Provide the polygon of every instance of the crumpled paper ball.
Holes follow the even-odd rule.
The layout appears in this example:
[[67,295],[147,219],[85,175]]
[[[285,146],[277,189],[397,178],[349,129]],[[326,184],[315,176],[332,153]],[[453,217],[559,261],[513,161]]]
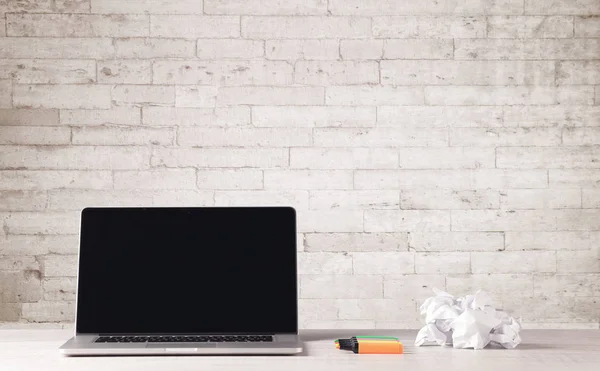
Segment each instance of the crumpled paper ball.
[[489,344],[501,346],[505,348],[515,348],[521,341],[519,334],[522,327],[520,321],[501,310],[494,309],[492,298],[480,289],[475,294],[457,298],[441,290],[433,289],[436,296],[427,298],[420,308],[421,315],[425,316],[426,325],[418,332],[415,342],[415,346],[428,345],[451,345],[455,348],[466,348],[481,349]]

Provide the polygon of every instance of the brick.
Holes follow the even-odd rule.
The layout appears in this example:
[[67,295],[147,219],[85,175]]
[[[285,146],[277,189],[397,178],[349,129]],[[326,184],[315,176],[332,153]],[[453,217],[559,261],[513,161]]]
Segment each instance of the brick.
[[372,252],[395,251],[407,251],[408,233],[308,233],[304,234],[305,242],[305,251],[331,251],[348,252],[359,251]]
[[379,66],[377,62],[337,61],[333,62],[327,61],[298,61],[295,65],[294,81],[298,84],[307,85],[320,85],[324,86],[333,85],[356,85],[375,84],[379,83]]
[[455,41],[455,47],[454,58],[458,60],[469,59],[506,60],[506,59],[521,60],[545,60],[560,59],[569,60],[592,59],[597,57],[596,51],[600,46],[600,41],[595,39],[494,39],[464,39]]
[[422,188],[429,189],[442,187],[463,189],[468,188],[472,188],[471,175],[469,171],[465,170],[461,171],[439,170],[356,170],[354,179],[355,189],[391,189],[395,190],[406,189],[418,189]]
[[433,3],[416,0],[401,1],[389,0],[382,0],[371,2],[366,2],[359,0],[332,0],[329,4],[329,9],[333,15],[348,14],[373,15],[403,15],[428,14],[521,14],[523,10],[523,0],[503,0],[490,3],[485,1],[453,0],[445,0],[437,1]]
[[221,168],[225,167],[236,168],[240,167],[259,168],[271,168],[287,166],[289,159],[287,149],[245,148],[211,148],[169,149],[166,148],[162,149],[153,149],[151,161],[152,166],[181,167],[196,167]]
[[0,171],[0,188],[8,190],[42,190],[58,188],[73,189],[101,189],[112,188],[112,173],[109,171],[65,171],[43,170],[39,171],[21,170],[16,171],[10,170]]
[[534,295],[541,295],[549,297],[556,297],[591,296],[600,296],[600,275],[596,274],[562,274],[542,275],[540,274],[533,277],[534,291]]
[[464,274],[470,272],[470,252],[430,252],[428,253],[415,253],[415,269],[417,274]]
[[89,13],[91,6],[91,0],[55,0],[53,4],[55,8],[52,10],[62,13]]
[[600,210],[592,209],[565,209],[559,210],[557,209],[548,211],[549,215],[556,219],[557,228],[556,229],[560,231],[596,231],[600,230]]
[[0,191],[0,210],[13,211],[38,211],[46,208],[47,201],[47,197],[44,192],[34,191],[28,191],[14,190],[12,191]]
[[383,209],[399,209],[399,201],[398,192],[394,191],[320,191],[316,190],[310,192],[310,208],[314,210],[328,210],[332,209],[339,210],[344,210]]
[[[53,236],[38,235],[34,236],[22,235],[9,235],[0,239],[0,254],[4,256],[25,256],[44,255],[52,251],[58,251],[57,246],[66,242],[66,236],[53,235]],[[74,242],[73,246],[76,254],[77,244],[78,241],[76,237],[72,242]]]
[[[446,277],[447,291],[455,295],[460,296],[474,293],[477,290],[483,290],[490,295],[496,300],[502,300],[506,298],[514,297],[516,292],[519,295],[533,295],[534,277],[530,274],[471,274],[469,275],[450,275]],[[500,307],[501,302],[497,301],[493,303]]]
[[13,78],[15,82],[22,84],[67,84],[92,83],[96,81],[96,66],[94,61],[86,60],[49,60],[13,59],[0,60],[0,78]]
[[493,149],[469,148],[461,147],[463,148],[399,148],[399,164],[400,168],[409,169],[462,169],[493,168],[495,165],[495,153]]
[[375,125],[376,115],[376,107],[356,107],[314,106],[254,106],[252,109],[252,125],[260,127],[364,127],[371,127]]
[[383,281],[381,276],[373,275],[363,275],[359,276],[353,275],[302,275],[300,278],[300,296],[302,299],[311,298],[334,298],[339,299],[350,298],[381,298],[383,290]]
[[548,17],[542,16],[508,16],[504,17],[498,16],[487,17],[487,38],[515,39],[534,38],[573,38],[573,17],[565,16],[552,16]]
[[72,234],[77,232],[79,228],[79,214],[72,212],[12,212],[5,220],[5,227],[9,234]]
[[213,169],[211,170],[199,170],[196,172],[197,178],[197,186],[200,189],[215,190],[240,190],[263,189],[263,172],[259,170],[243,169]]
[[574,31],[575,37],[590,37],[588,38],[600,37],[600,16],[587,16],[574,17]]
[[140,108],[132,107],[111,107],[111,110],[60,110],[60,121],[61,125],[76,126],[115,125],[122,126],[128,126],[126,125],[136,126],[141,124],[141,118]]
[[322,210],[314,211],[298,210],[298,231],[303,233],[318,232],[363,232],[363,212],[360,210],[346,210],[340,211],[336,210],[326,211]]
[[321,40],[303,39],[297,39],[295,40],[266,40],[265,44],[266,58],[272,60],[336,60],[340,58],[339,49],[339,44],[338,40],[325,39]]
[[16,108],[53,108],[76,109],[109,109],[111,105],[110,96],[110,86],[102,85],[15,85],[13,93],[13,102]]
[[252,15],[314,15],[327,14],[327,0],[288,0],[284,1],[280,0],[248,0],[241,2],[237,0],[206,0],[204,6],[205,14],[229,14]]
[[497,168],[504,168],[596,168],[600,167],[600,149],[593,147],[516,147],[508,148],[497,148]]
[[240,36],[240,21],[239,17],[227,16],[212,16],[180,15],[152,15],[150,18],[150,35],[154,37],[193,38],[235,38]]
[[74,127],[72,130],[72,143],[76,145],[150,145],[170,145],[174,143],[175,131],[171,128],[126,127],[110,127],[104,126],[100,127],[88,126],[86,127]]
[[12,81],[8,79],[4,80],[0,80],[0,108],[12,108],[13,105],[12,100],[13,92],[13,88]]
[[264,172],[264,189],[318,189],[322,190],[329,189],[336,189],[340,190],[347,189],[352,189],[353,177],[351,171],[333,170],[273,170]]
[[148,0],[128,0],[126,3],[118,0],[91,0],[91,9],[92,13],[136,13],[165,14],[203,14],[203,9],[202,4],[196,0],[182,0],[177,2]]
[[117,85],[112,88],[111,94],[113,102],[118,105],[124,105],[171,104],[175,104],[175,90],[173,86],[125,85]]
[[600,126],[600,106],[562,106],[518,106],[504,107],[504,124],[507,126],[525,126],[523,127],[533,126],[537,127],[544,126]]
[[347,320],[373,320],[373,319],[385,321],[403,321],[409,318],[417,318],[416,304],[413,300],[387,299],[339,299],[337,302],[339,306],[338,315],[340,319]]
[[217,84],[225,86],[254,85],[291,85],[293,81],[293,66],[284,61],[239,61],[235,62],[221,61],[156,61],[153,66],[153,83],[160,84],[201,85]]
[[375,169],[398,168],[398,156],[396,151],[392,149],[382,149],[360,148],[347,149],[333,148],[329,149],[315,148],[290,148],[290,168],[318,169]]
[[557,272],[562,273],[571,273],[575,272],[590,273],[600,273],[600,256],[597,244],[590,250],[564,251],[557,251]]
[[346,254],[342,253],[305,252],[305,253],[298,253],[298,274],[352,274],[353,264],[352,257]]
[[411,252],[353,252],[352,255],[354,274],[393,274],[414,273],[415,267],[415,254]]
[[7,169],[25,168],[29,170],[40,169],[58,169],[62,170],[73,169],[92,169],[96,170],[103,169],[115,170],[122,169],[137,169],[148,167],[149,150],[145,148],[111,147],[89,147],[85,146],[71,147],[46,147],[24,146],[0,146],[0,168]]
[[550,1],[525,1],[525,14],[580,14],[584,15],[591,14],[596,14],[600,13],[600,4],[593,0],[554,0]]
[[474,251],[499,251],[504,250],[504,234],[495,232],[428,232],[424,233],[410,233],[409,240],[409,244],[410,248],[418,252],[459,252],[463,251],[467,252]]
[[485,190],[465,190],[463,191],[443,189],[437,190],[406,190],[401,193],[401,209],[427,210],[478,209],[495,209],[499,208],[499,196],[497,191]]
[[402,87],[380,86],[334,86],[326,88],[326,101],[327,105],[339,105],[348,106],[365,105],[369,106],[386,105],[418,105],[424,103],[423,89],[419,87]]
[[365,220],[365,231],[370,232],[411,232],[434,231],[450,231],[450,213],[446,211],[438,211],[428,210],[424,211],[418,210],[366,210],[364,218]]
[[[575,105],[584,104],[592,104],[594,94],[591,86],[528,87],[522,86],[494,87],[480,87],[466,86],[444,87],[433,86],[425,88],[425,100],[430,104],[444,104],[473,105],[504,104],[508,105],[519,104],[571,104]],[[446,97],[441,94],[442,89],[446,90]],[[447,94],[456,94],[451,97]]]
[[551,231],[555,229],[557,223],[555,217],[544,210],[512,210],[508,211],[488,210],[452,210],[452,231],[459,231]]
[[513,189],[501,191],[500,196],[501,209],[553,209],[576,208],[581,208],[582,200],[581,190],[577,189],[563,189],[559,190],[549,189]]
[[180,146],[210,147],[243,147],[247,146],[254,147],[286,147],[309,146],[312,142],[312,132],[310,129],[280,128],[255,128],[251,129],[239,128],[214,128],[192,127],[181,127],[178,131],[178,142]]
[[300,106],[307,105],[318,105],[324,103],[324,88],[316,87],[224,87],[219,90],[219,94],[217,98],[217,105],[223,106],[232,105],[242,105],[246,104],[251,105],[296,105]]
[[5,126],[58,126],[59,118],[59,111],[50,109],[0,109],[0,125]]
[[556,272],[557,264],[555,251],[521,251],[517,252],[505,251],[501,252],[471,252],[471,268],[474,273],[520,273],[543,272]]
[[560,84],[600,84],[600,61],[569,61],[559,62],[557,68],[557,83]]
[[152,204],[152,195],[146,192],[135,191],[111,190],[54,190],[49,192],[48,208],[51,210],[81,210],[86,207],[90,206],[99,207],[108,207],[118,205],[122,207],[144,207]]
[[143,124],[151,126],[196,126],[219,127],[226,127],[249,126],[251,118],[250,107],[226,107],[213,109],[203,108],[151,107],[143,107]]
[[580,86],[542,87],[534,86],[530,87],[524,86],[429,86],[425,88],[425,101],[431,105],[521,105],[533,105],[538,104],[542,105],[561,104],[591,104],[593,93],[590,86]]
[[42,298],[41,275],[39,271],[33,270],[25,270],[27,271],[13,272],[0,272],[0,303],[18,303],[37,302]]
[[444,146],[447,144],[447,133],[446,129],[417,130],[413,129],[384,128],[364,129],[345,129],[336,128],[334,129],[314,129],[314,145],[322,147],[399,147],[413,146],[415,147]]
[[264,41],[254,40],[228,39],[218,39],[214,40],[206,39],[199,39],[197,43],[197,57],[203,59],[249,59],[260,58],[265,55]]
[[386,275],[384,278],[384,298],[388,298],[403,299],[410,298],[414,300],[424,300],[433,295],[433,289],[435,288],[445,290],[445,277],[441,275],[426,275],[422,274],[416,275],[403,275],[395,274],[393,275]]
[[64,127],[41,127],[29,126],[25,127],[11,126],[0,126],[0,144],[14,144],[37,145],[53,145],[68,144],[70,141],[71,129]]
[[44,300],[53,301],[75,301],[76,295],[77,279],[70,277],[62,277],[58,278],[47,278],[43,280],[43,289],[44,293],[43,296]]
[[584,208],[600,208],[600,190],[596,189],[583,189],[582,192],[582,200],[581,198],[582,205],[580,205]]
[[17,38],[4,38],[0,39],[0,58],[20,58],[59,59],[63,58],[74,59],[83,59],[112,58],[115,53],[115,49],[110,38],[52,38],[36,37],[28,38],[21,37]]
[[21,315],[21,303],[3,303],[0,309],[0,321],[7,322],[19,322]]
[[33,322],[71,322],[75,320],[75,303],[71,302],[53,302],[42,301],[35,303],[24,303],[22,307],[22,314],[21,316],[22,320]]
[[213,192],[205,191],[183,190],[161,190],[152,194],[152,206],[157,207],[184,207],[197,206],[199,207],[214,206],[214,196]]
[[400,60],[390,61],[383,60],[381,64],[381,80],[384,85],[508,85],[548,85],[554,83],[555,75],[555,66],[553,61],[429,61],[425,60],[413,61],[404,61]]
[[415,39],[386,39],[384,42],[384,50],[383,59],[415,59],[419,60],[428,59],[449,59],[453,58],[453,45],[452,40],[432,39],[427,40]]
[[479,169],[475,170],[376,170],[363,171],[359,170],[355,172],[355,189],[435,189],[439,188],[458,189],[469,189],[490,188],[494,189],[511,188],[547,188],[548,184],[547,172],[540,170],[512,170],[490,169]]
[[300,319],[300,323],[305,323],[308,321],[315,321],[334,320],[338,319],[338,307],[336,299],[300,299],[298,303],[298,310]]
[[23,256],[7,257],[5,256],[0,262],[0,271],[9,271],[32,270],[40,270],[40,266],[39,262],[35,257],[31,256]]
[[78,263],[78,259],[77,255],[45,255],[42,261],[43,263],[44,277],[76,277],[77,273]]
[[498,127],[502,126],[503,114],[501,107],[483,107],[469,106],[465,107],[455,106],[381,106],[377,108],[377,126],[386,127],[477,127]]
[[175,91],[175,107],[187,107],[192,108],[197,107],[202,108],[215,107],[217,99],[218,88],[215,86],[176,86]]
[[144,59],[161,58],[182,58],[195,56],[196,42],[192,40],[176,39],[158,38],[123,38],[114,40],[115,57],[120,58]]
[[377,38],[447,38],[451,39],[456,38],[477,38],[486,36],[486,22],[484,16],[457,17],[439,16],[382,16],[373,18],[373,35]]
[[589,188],[600,187],[600,170],[579,169],[571,170],[573,169],[565,170],[557,170],[551,169],[549,172],[549,184],[551,188]]
[[340,54],[343,59],[350,60],[379,60],[383,58],[383,40],[363,40],[358,39],[354,40],[340,40]]
[[252,39],[265,39],[269,38],[284,39],[295,39],[299,38],[310,39],[345,38],[365,38],[371,35],[371,22],[369,18],[361,17],[337,17],[315,16],[280,17],[274,16],[268,17],[251,16],[242,18],[242,37]]
[[150,84],[152,75],[151,62],[142,60],[106,60],[97,62],[97,74],[99,83],[130,84]]
[[[571,300],[565,300],[562,296],[553,298],[547,297],[534,297],[517,296],[513,297],[508,297],[503,300],[503,309],[511,313],[523,313],[522,319],[526,322],[534,324],[542,318],[545,324],[550,328],[554,328],[560,324],[569,323],[564,327],[575,326],[586,328],[591,328],[587,324],[591,322],[597,323],[597,315],[598,299],[591,297],[576,297]],[[597,327],[595,324],[593,328]]]
[[149,36],[149,17],[145,15],[129,15],[119,14],[109,15],[87,14],[30,14],[19,13],[7,15],[7,36],[34,37],[126,37]]
[[557,128],[459,128],[455,129],[450,129],[450,146],[477,147],[516,146],[556,146],[561,145],[561,130]]
[[[309,200],[307,191],[257,191],[240,190],[238,191],[215,191],[215,205],[220,206],[254,206],[258,205],[265,206],[291,206],[298,210],[305,210],[309,208]],[[251,189],[251,187],[244,187],[244,189]]]
[[120,189],[196,189],[196,179],[195,170],[191,169],[158,169],[160,170],[140,171],[119,171],[114,173],[114,189]]

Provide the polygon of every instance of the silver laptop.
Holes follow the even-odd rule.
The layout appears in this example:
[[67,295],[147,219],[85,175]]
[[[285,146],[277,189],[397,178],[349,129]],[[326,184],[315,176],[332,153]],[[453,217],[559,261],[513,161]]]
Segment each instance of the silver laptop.
[[302,352],[302,345],[298,338],[296,243],[296,216],[293,207],[216,207],[212,208],[87,208],[82,211],[81,220],[76,325],[75,336],[59,348],[64,355],[157,355],[248,354],[293,354]]

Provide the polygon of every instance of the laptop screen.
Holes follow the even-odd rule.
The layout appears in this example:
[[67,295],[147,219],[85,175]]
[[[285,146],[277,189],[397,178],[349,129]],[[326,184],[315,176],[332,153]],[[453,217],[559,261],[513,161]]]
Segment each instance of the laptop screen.
[[297,328],[296,229],[295,210],[286,207],[242,208],[87,208],[82,213],[77,308],[77,333],[201,334],[254,333],[295,333]]

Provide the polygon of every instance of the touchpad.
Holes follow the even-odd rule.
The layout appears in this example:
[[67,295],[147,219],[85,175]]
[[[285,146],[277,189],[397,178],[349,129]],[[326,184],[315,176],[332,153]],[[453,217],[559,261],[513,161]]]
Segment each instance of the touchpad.
[[216,348],[216,343],[181,343],[177,344],[169,343],[171,344],[159,343],[151,343],[146,346],[148,348],[163,348],[169,350],[173,350],[187,348],[197,348],[201,349],[212,348]]

